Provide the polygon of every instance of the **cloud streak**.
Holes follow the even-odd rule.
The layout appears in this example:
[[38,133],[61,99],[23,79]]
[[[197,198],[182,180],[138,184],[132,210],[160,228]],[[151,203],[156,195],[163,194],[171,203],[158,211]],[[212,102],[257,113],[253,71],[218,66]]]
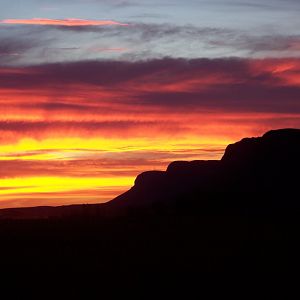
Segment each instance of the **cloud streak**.
[[118,22],[110,20],[94,20],[76,19],[72,18],[68,19],[54,19],[38,18],[34,18],[32,19],[9,19],[1,20],[0,23],[3,24],[25,25],[30,25],[51,26],[64,26],[71,27],[92,26],[109,26],[113,25],[122,26],[129,26],[129,24],[123,23]]
[[[105,114],[113,110],[124,111],[127,115],[130,109],[138,113],[138,108],[143,107],[147,109],[145,113],[160,109],[162,114],[180,109],[185,112],[190,110],[195,111],[243,112],[296,113],[300,112],[299,100],[300,94],[300,62],[296,59],[255,60],[237,59],[198,59],[190,60],[165,58],[165,59],[134,62],[114,61],[85,61],[73,63],[55,64],[50,64],[24,68],[6,68],[0,69],[0,88],[2,88],[2,97],[8,97],[11,89],[11,101],[6,105],[11,105],[16,101],[16,107],[20,109],[24,108],[49,111],[92,112],[96,115],[105,109]],[[13,94],[20,90],[27,91],[19,96]],[[33,100],[32,95],[39,95],[40,100]],[[26,94],[31,97],[31,101],[26,98]]]

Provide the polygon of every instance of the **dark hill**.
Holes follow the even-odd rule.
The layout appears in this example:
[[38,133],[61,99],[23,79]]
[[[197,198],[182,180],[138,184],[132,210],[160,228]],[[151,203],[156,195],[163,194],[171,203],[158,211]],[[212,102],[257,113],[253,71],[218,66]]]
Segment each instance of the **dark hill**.
[[[234,144],[228,146],[223,157],[220,161],[196,161],[188,162],[180,161],[171,163],[165,172],[152,171],[143,173],[138,176],[132,189],[111,201],[108,205],[117,209],[121,207],[164,206],[173,206],[188,209],[189,204],[193,208],[214,210],[223,209],[235,209],[250,210],[260,212],[264,210],[291,208],[300,208],[300,202],[294,197],[298,192],[300,157],[300,129],[283,129],[268,132],[261,137],[253,138],[246,138]],[[214,202],[208,202],[213,198]]]

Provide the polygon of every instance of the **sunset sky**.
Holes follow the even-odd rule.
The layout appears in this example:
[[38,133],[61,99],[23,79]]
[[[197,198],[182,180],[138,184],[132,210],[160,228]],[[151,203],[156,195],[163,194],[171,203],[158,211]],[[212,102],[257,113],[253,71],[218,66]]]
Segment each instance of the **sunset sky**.
[[165,170],[168,164],[175,160],[220,159],[226,145],[247,136],[258,136],[271,129],[300,126],[300,1],[294,0],[124,0],[0,0],[0,208],[81,203],[98,203],[110,200],[133,185],[136,176],[144,170]]

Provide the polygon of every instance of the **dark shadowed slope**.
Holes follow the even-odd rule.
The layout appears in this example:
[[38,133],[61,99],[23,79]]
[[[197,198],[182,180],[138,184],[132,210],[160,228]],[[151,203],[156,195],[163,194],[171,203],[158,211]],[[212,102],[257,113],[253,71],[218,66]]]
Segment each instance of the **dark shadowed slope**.
[[282,129],[268,132],[261,137],[251,138],[246,138],[234,144],[228,146],[223,157],[220,161],[194,161],[190,162],[178,161],[171,163],[165,171],[151,171],[142,173],[136,178],[134,186],[128,191],[106,204],[92,205],[78,205],[59,207],[44,207],[0,210],[0,218],[34,218],[65,217],[87,215],[111,216],[143,209],[152,213],[158,210],[168,210],[178,214],[191,210],[197,209],[204,213],[228,210],[234,210],[252,212],[263,212],[281,209],[299,208],[300,204],[297,199],[298,190],[300,159],[300,129]]

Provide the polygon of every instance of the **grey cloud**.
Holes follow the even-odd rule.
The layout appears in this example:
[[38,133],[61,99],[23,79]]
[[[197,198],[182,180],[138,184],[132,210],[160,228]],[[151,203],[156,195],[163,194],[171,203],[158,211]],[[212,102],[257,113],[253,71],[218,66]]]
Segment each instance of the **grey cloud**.
[[[160,58],[167,56],[191,58],[250,57],[299,57],[300,35],[282,35],[276,34],[262,35],[251,32],[208,27],[197,27],[193,25],[177,25],[165,23],[160,24],[136,23],[129,26],[121,27],[110,26],[106,27],[88,26],[71,27],[63,26],[52,27],[42,26],[19,26],[15,27],[7,26],[5,31],[0,29],[0,39],[4,40],[2,53],[16,53],[19,47],[23,55],[14,60],[8,55],[1,55],[0,64],[39,64],[47,62],[60,62],[102,59],[133,60]],[[126,49],[120,52],[112,51],[91,51],[91,49]],[[9,32],[11,35],[8,39]]]

